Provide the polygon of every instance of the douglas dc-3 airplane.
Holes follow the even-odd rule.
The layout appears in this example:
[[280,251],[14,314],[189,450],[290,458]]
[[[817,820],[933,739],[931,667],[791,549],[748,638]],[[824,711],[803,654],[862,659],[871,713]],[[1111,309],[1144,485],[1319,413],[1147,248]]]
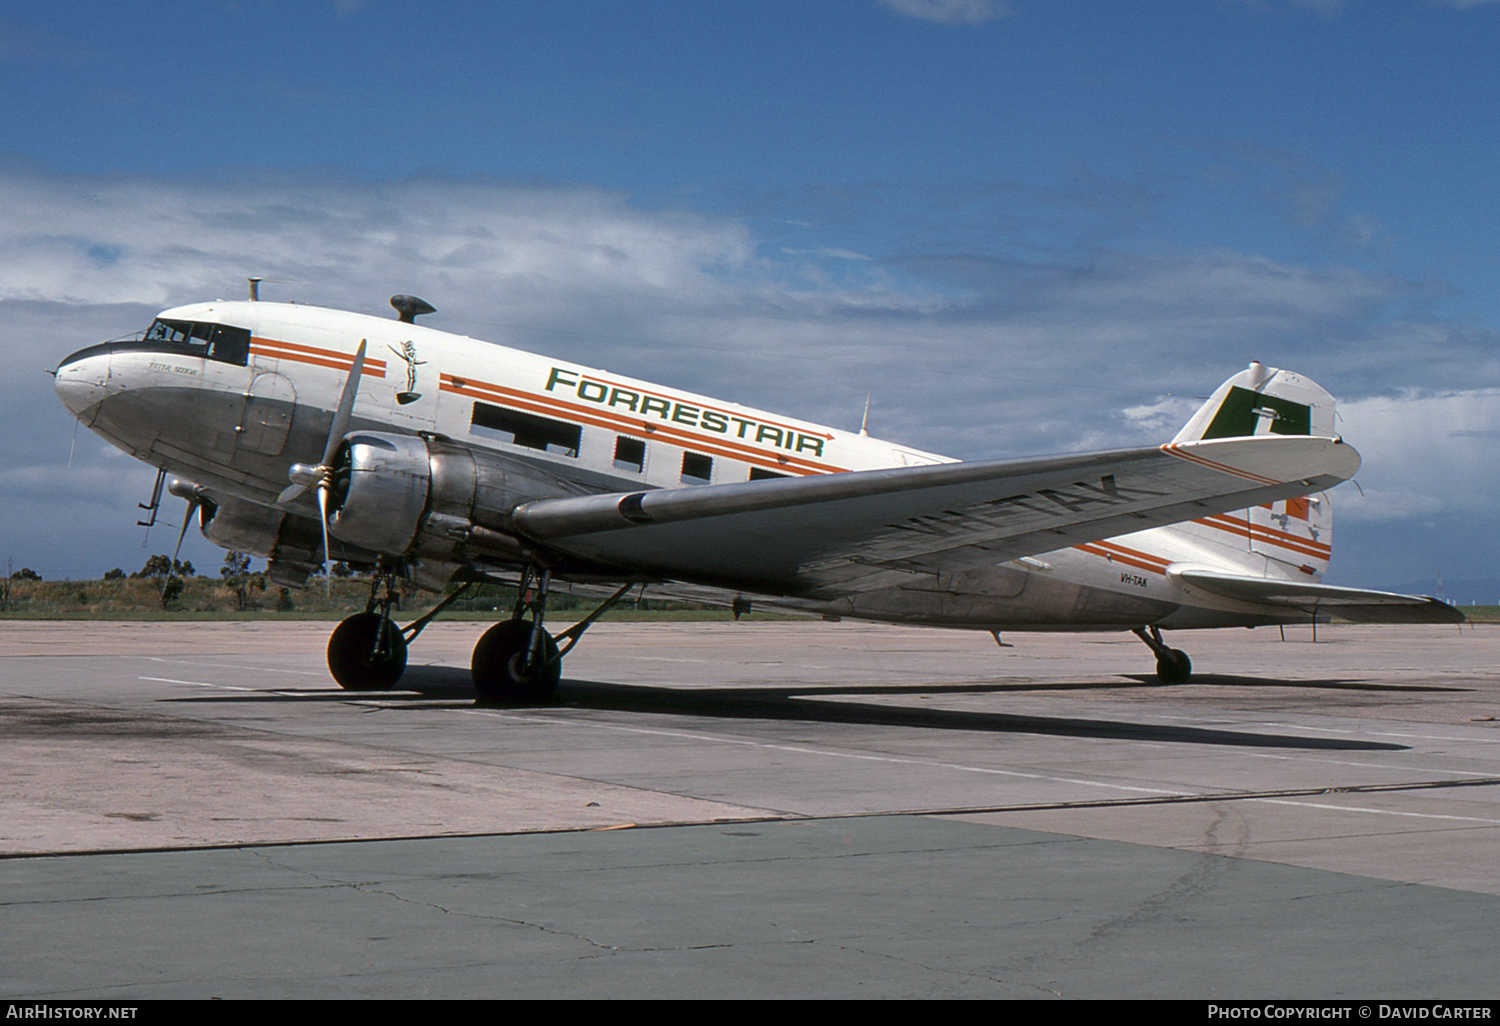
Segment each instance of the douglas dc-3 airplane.
[[[1253,363],[1223,384],[1169,443],[1145,448],[1024,459],[966,462],[416,325],[433,307],[411,296],[392,297],[398,320],[253,299],[206,303],[164,310],[141,337],[91,346],[68,356],[54,374],[59,398],[93,432],[165,473],[213,543],[266,558],[274,582],[300,586],[319,565],[335,559],[374,571],[367,611],[347,618],[332,633],[327,656],[333,678],[350,690],[389,688],[404,672],[407,646],[433,614],[401,628],[391,620],[399,577],[438,592],[455,580],[520,579],[515,613],[479,638],[471,673],[481,703],[545,701],[559,683],[561,658],[597,616],[637,584],[664,585],[743,610],[753,603],[823,615],[988,630],[1132,630],[1155,654],[1162,683],[1188,680],[1190,659],[1162,641],[1161,630],[1329,621],[1461,623],[1459,610],[1431,598],[1327,586],[1332,516],[1324,490],[1354,475],[1361,459],[1333,430],[1333,397],[1305,377]],[[554,637],[543,626],[553,583],[618,588],[592,615]]]

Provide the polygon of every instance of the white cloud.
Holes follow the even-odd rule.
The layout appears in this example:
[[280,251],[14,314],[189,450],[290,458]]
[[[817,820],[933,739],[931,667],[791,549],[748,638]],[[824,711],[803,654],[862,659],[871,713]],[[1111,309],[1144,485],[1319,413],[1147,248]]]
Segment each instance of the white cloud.
[[[53,552],[78,574],[126,563],[138,539],[134,503],[150,487],[151,469],[115,456],[83,430],[71,472],[66,467],[73,426],[40,370],[82,345],[144,327],[157,308],[243,293],[245,275],[265,276],[264,296],[390,315],[385,298],[398,291],[422,296],[440,308],[427,324],[854,429],[871,392],[871,433],[966,458],[1149,444],[1171,437],[1200,397],[1253,359],[1306,372],[1337,393],[1398,396],[1349,405],[1349,436],[1368,456],[1361,482],[1378,496],[1349,514],[1373,519],[1426,509],[1399,489],[1472,508],[1482,485],[1448,486],[1483,449],[1468,436],[1417,451],[1396,424],[1415,410],[1428,430],[1450,412],[1436,397],[1500,386],[1494,333],[1403,314],[1428,286],[1339,266],[1307,267],[1226,251],[1140,254],[1083,244],[1025,257],[961,246],[900,246],[895,256],[824,228],[798,247],[767,243],[736,219],[676,210],[642,211],[620,194],[585,187],[424,178],[387,182],[302,175],[179,181],[142,177],[93,178],[0,168],[0,348],[13,372],[0,379],[0,529],[10,555],[40,565],[34,551]],[[1421,487],[1380,476],[1389,464],[1420,473]],[[68,523],[46,511],[68,508]]]
[[1014,7],[1006,0],[879,0],[880,5],[898,14],[946,25],[976,25],[1005,17],[1014,13]]
[[1357,479],[1364,493],[1347,485],[1340,488],[1337,505],[1340,515],[1353,519],[1378,521],[1420,519],[1442,512],[1472,517],[1493,517],[1497,498],[1493,483],[1500,478],[1500,389],[1485,389],[1431,394],[1408,392],[1393,396],[1365,398],[1339,404],[1339,432],[1361,452],[1364,462]]

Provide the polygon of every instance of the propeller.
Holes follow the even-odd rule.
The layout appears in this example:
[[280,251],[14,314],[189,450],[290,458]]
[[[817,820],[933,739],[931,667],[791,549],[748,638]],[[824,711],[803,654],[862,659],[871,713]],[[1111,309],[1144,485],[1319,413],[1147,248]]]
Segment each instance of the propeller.
[[343,388],[320,463],[313,465],[294,463],[287,473],[291,484],[278,495],[277,505],[285,506],[295,501],[309,488],[316,488],[322,528],[326,596],[331,598],[331,567],[328,525],[328,501],[333,479],[333,461],[350,423],[365,360],[367,340],[362,339],[355,353],[349,375]]
[[199,486],[173,478],[168,485],[168,491],[187,500],[187,508],[177,542],[172,555],[173,567],[177,565],[177,559],[188,528],[191,524],[194,515],[204,502],[203,489]]

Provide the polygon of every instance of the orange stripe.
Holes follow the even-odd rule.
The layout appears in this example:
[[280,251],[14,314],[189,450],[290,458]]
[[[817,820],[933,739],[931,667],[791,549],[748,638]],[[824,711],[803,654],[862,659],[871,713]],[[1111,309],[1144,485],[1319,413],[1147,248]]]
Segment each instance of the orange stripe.
[[1208,459],[1195,453],[1183,452],[1176,443],[1166,443],[1160,447],[1162,451],[1168,454],[1203,466],[1220,472],[1229,474],[1260,483],[1267,484],[1281,484],[1282,482]]
[[1227,516],[1216,516],[1200,519],[1194,522],[1230,533],[1306,555],[1323,558],[1331,558],[1331,546],[1299,537]]
[[1143,551],[1134,549],[1108,541],[1099,541],[1094,544],[1117,555],[1123,555],[1153,563],[1163,570],[1169,565],[1171,561]]
[[1253,542],[1272,547],[1280,548],[1301,555],[1326,560],[1331,558],[1331,549],[1321,549],[1293,543],[1269,536],[1255,529],[1246,532],[1243,522],[1236,529],[1220,524],[1211,524],[1207,525]]
[[[331,367],[335,369],[350,370],[353,364],[354,354],[296,343],[252,336],[251,352],[312,365]],[[366,356],[363,373],[373,377],[384,378],[386,366],[385,360]]]
[[1119,563],[1156,573],[1164,573],[1167,563],[1147,554],[1100,542],[1077,545],[1073,547],[1087,553],[1103,557],[1114,563]]
[[[307,354],[328,357],[341,358],[352,362],[354,354],[284,340],[280,340],[257,336],[252,338],[252,342]],[[367,364],[375,364],[384,369],[385,363],[382,359],[367,356]]]
[[286,361],[331,368],[336,370],[349,371],[352,367],[352,362],[347,361],[343,362],[320,358],[286,354],[263,350],[251,350],[259,355],[268,355]]
[[[1331,546],[1323,543],[1275,528],[1250,522],[1249,525],[1253,530],[1313,548],[1331,551]],[[1228,514],[1216,514],[1202,519],[1198,522],[1209,523],[1215,522],[1232,524],[1239,528],[1243,528],[1247,525],[1247,521],[1241,520]]]
[[643,419],[634,419],[588,407],[469,379],[443,374],[440,380],[441,390],[485,400],[502,402],[538,413],[562,414],[590,424],[640,435],[655,436],[686,444],[693,449],[761,466],[765,469],[804,475],[818,473],[843,472],[845,468],[821,466],[791,454],[771,454],[763,451],[690,433],[666,424],[656,424]]
[[[252,347],[252,353],[259,355],[273,357],[277,359],[347,371],[352,370],[353,360],[348,358],[336,358],[313,356],[275,350],[267,347]],[[371,365],[368,361],[363,371],[366,375],[377,378],[385,378],[385,372],[383,365]]]
[[[352,367],[353,355],[338,351],[296,345],[269,340],[255,339],[252,344],[252,351],[267,353],[288,359],[323,359],[341,363]],[[365,370],[383,375],[387,363],[381,359],[367,357],[365,363]]]

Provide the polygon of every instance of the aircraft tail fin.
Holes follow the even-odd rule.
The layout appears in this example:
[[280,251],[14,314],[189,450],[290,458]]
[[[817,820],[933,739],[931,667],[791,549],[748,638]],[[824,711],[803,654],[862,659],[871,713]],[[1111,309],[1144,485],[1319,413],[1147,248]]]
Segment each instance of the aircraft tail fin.
[[1303,435],[1334,437],[1334,397],[1323,388],[1302,375],[1252,362],[1249,367],[1224,382],[1173,439],[1174,443],[1220,438],[1270,434]]
[[[1217,558],[1242,573],[1296,580],[1317,580],[1328,571],[1331,558],[1332,512],[1328,495],[1319,493],[1175,525],[1171,530],[1189,534]],[[1174,443],[1221,438],[1274,434],[1334,437],[1334,396],[1303,375],[1254,363],[1222,384],[1175,436]]]

